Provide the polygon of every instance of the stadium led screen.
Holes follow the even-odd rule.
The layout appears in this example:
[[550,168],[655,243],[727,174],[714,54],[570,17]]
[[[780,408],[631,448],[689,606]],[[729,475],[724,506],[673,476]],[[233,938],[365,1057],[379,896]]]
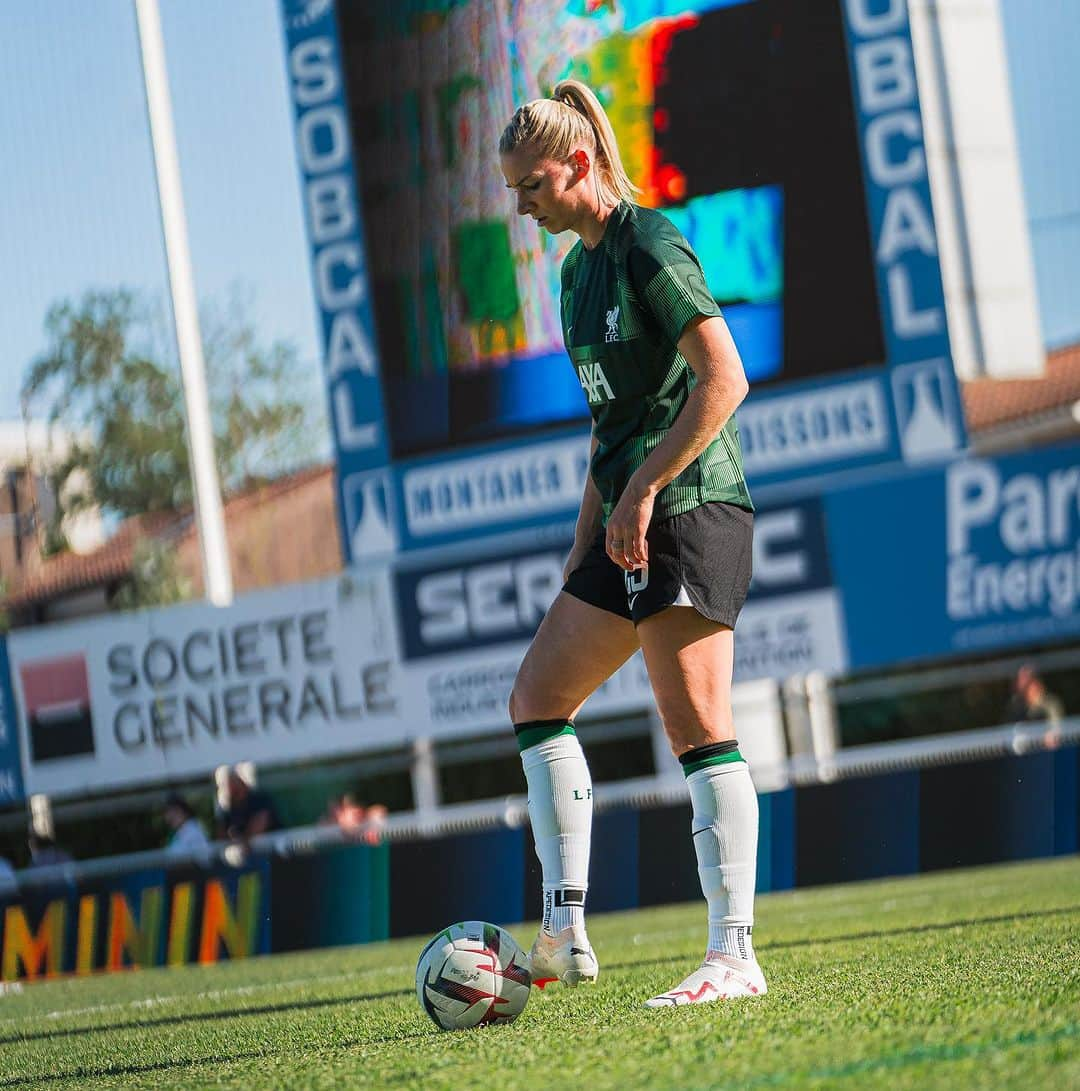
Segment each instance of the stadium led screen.
[[884,351],[843,17],[837,0],[712,0],[519,0],[337,0],[340,57],[363,224],[390,453],[401,458],[587,419],[587,404],[563,349],[557,302],[560,262],[577,236],[551,236],[517,213],[498,167],[497,139],[517,104],[547,94],[562,77],[579,77],[595,89],[610,114],[630,177],[642,189],[641,203],[663,208],[693,245],[739,345],[750,380],[758,386],[841,373],[884,361]]
[[550,237],[516,212],[498,164],[498,137],[517,105],[549,93],[564,76],[583,79],[605,103],[642,203],[662,208],[694,245],[742,354],[752,388],[737,417],[752,495],[766,503],[955,456],[967,442],[948,335],[907,0],[281,0],[295,132],[338,468],[339,509],[347,560],[471,543],[574,519],[589,462],[586,401],[563,349],[558,309],[559,269],[573,236]]

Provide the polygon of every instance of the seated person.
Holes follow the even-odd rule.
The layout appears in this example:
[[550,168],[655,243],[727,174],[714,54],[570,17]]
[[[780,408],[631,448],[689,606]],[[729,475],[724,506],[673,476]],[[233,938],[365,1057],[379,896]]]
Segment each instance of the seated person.
[[331,800],[323,817],[320,822],[325,825],[336,825],[347,839],[372,844],[378,843],[381,838],[387,814],[387,808],[379,803],[365,806],[354,799],[351,794],[346,793]]
[[1060,698],[1049,692],[1043,680],[1032,665],[1024,665],[1018,669],[1013,685],[1013,691],[1004,713],[1004,723],[1043,723],[1047,726],[1043,736],[1044,745],[1054,749],[1060,742],[1062,720],[1064,716],[1064,707]]
[[247,845],[253,837],[280,828],[280,822],[273,801],[269,795],[252,787],[238,769],[232,767],[229,771],[227,780],[228,796],[228,805],[218,819],[218,836]]
[[163,815],[167,824],[173,832],[165,850],[170,854],[183,855],[190,854],[208,848],[210,843],[202,824],[185,798],[177,793],[171,793],[166,799],[163,811]]
[[31,856],[29,867],[33,868],[54,866],[73,862],[73,856],[58,845],[53,838],[31,832],[28,838],[28,844]]

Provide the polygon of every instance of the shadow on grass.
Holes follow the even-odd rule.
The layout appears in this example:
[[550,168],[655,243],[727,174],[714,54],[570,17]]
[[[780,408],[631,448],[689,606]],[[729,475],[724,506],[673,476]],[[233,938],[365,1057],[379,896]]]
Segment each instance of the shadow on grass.
[[[765,943],[755,945],[756,950],[760,952],[918,934],[999,923],[1007,923],[1076,913],[1080,912],[1080,904],[1051,909],[1010,914],[967,918],[894,929],[871,930],[821,937],[814,937]],[[603,963],[604,970],[620,970],[672,962],[673,955],[660,958],[626,961],[619,963]]]
[[[154,1019],[75,1028],[67,1027],[0,1038],[0,1045],[20,1044],[41,1040],[131,1029],[143,1030],[158,1027],[306,1010],[403,997],[413,994],[411,989],[297,1001],[232,1010],[220,1010],[182,1014]],[[179,1059],[143,1065],[114,1065],[0,1079],[0,1087],[30,1086],[67,1080],[82,1080],[193,1068],[214,1064],[223,1064],[275,1055],[264,1050],[190,1059]],[[764,944],[758,949],[763,951],[919,934],[963,927],[1037,919],[1080,912],[1080,904],[1047,910],[955,920],[888,930],[876,930]],[[339,1044],[338,1048],[423,1039],[439,1033],[433,1029],[429,1031],[350,1040]],[[605,964],[605,970],[631,969],[671,962],[671,955],[666,957]]]
[[[0,1080],[0,1087],[36,1086],[68,1080],[86,1080],[118,1076],[137,1075],[178,1070],[187,1068],[194,1069],[209,1065],[221,1065],[282,1055],[293,1050],[262,1050],[165,1061],[149,1064],[130,1064],[103,1066],[91,1068],[78,1067],[67,1071],[23,1076]],[[388,1035],[343,1041],[335,1046],[335,1052],[359,1045],[374,1045],[424,1039],[439,1034],[433,1026],[430,1031]]]
[[139,1030],[190,1023],[219,1021],[224,1018],[236,1018],[308,1010],[369,1001],[383,1000],[412,995],[413,989],[380,992],[303,1000],[297,1000],[276,1004],[267,1004],[239,1009],[216,1009],[209,1011],[179,1014],[148,1019],[132,1020],[80,1027],[58,1027],[54,1029],[0,1037],[0,1045],[21,1044],[35,1041],[133,1029]]

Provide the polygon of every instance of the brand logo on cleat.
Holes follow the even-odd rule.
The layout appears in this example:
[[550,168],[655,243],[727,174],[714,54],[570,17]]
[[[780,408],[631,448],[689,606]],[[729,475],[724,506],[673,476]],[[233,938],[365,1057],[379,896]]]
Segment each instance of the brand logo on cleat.
[[704,981],[697,991],[693,992],[689,990],[678,990],[674,991],[668,995],[672,998],[673,1002],[677,1002],[674,998],[681,996],[687,996],[687,1002],[693,1003],[699,1001],[710,991],[716,993],[720,991],[709,981]]

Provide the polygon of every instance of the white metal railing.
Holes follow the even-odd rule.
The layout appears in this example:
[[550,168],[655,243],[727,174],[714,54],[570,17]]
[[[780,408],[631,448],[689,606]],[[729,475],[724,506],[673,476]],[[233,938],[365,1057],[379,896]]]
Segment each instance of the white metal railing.
[[[1046,724],[1022,724],[850,748],[821,759],[802,754],[775,767],[753,769],[759,789],[811,784],[1010,755],[1022,756],[1055,747],[1080,746],[1080,716],[1064,720],[1049,742]],[[528,823],[527,798],[521,794],[501,798],[440,807],[436,810],[404,812],[390,815],[378,826],[381,838],[390,842],[410,841],[499,828],[519,828]],[[217,842],[197,854],[182,856],[161,850],[123,855],[20,871],[16,881],[23,888],[183,863],[205,866],[242,863],[246,856],[225,842]],[[596,813],[628,808],[648,809],[689,800],[683,776],[670,774],[595,785],[594,801]],[[275,832],[252,839],[251,854],[280,856],[305,855],[332,845],[356,843],[357,837],[334,826],[319,825]]]
[[889,674],[874,678],[834,681],[831,688],[838,703],[848,703],[936,691],[948,688],[1011,679],[1022,665],[1034,665],[1042,675],[1071,668],[1080,668],[1080,646],[1062,649],[1041,651],[1036,655],[1019,655],[982,662],[956,665],[943,665],[905,674]]

